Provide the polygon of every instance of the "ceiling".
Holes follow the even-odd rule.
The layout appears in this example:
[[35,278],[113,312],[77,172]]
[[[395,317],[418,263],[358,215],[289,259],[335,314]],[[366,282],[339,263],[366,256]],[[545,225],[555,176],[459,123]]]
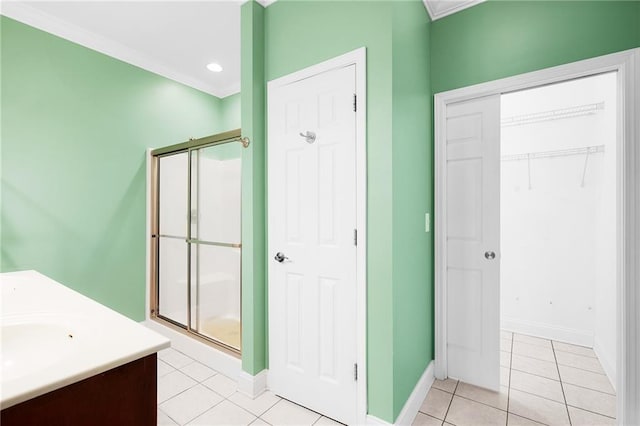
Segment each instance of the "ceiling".
[[[221,1],[82,1],[2,1],[2,14],[116,58],[219,97],[225,97],[240,91],[240,8],[242,1]],[[206,64],[217,61],[224,69],[221,73],[213,73],[207,69]]]
[[[222,98],[240,91],[240,6],[247,0],[166,1],[33,1],[3,0],[0,4],[2,14],[29,25],[200,90]],[[429,15],[434,20],[474,5],[485,0],[423,0]],[[207,69],[206,64],[217,61],[224,69],[221,73],[213,73]],[[276,0],[257,0],[266,7]]]

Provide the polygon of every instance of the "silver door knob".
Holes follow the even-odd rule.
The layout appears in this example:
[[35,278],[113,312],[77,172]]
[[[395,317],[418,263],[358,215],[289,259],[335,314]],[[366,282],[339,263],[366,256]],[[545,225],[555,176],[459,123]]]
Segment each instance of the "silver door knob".
[[310,144],[314,143],[316,139],[316,135],[315,132],[310,131],[306,131],[306,134],[305,134],[301,132],[298,134],[302,137],[305,138],[305,141]]
[[290,259],[283,254],[285,253],[279,252],[274,256],[274,259],[280,263],[283,263],[284,261]]
[[495,258],[495,252],[491,251],[487,251],[484,253],[484,257],[489,260],[491,260]]

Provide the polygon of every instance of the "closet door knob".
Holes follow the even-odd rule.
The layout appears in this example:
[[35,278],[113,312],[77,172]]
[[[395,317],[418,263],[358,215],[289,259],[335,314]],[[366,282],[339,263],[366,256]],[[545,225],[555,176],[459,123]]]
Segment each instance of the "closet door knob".
[[274,256],[274,259],[280,263],[283,263],[284,261],[290,259],[283,254],[285,253],[279,252]]
[[492,260],[496,257],[495,252],[491,251],[487,251],[484,253],[484,257],[489,260]]

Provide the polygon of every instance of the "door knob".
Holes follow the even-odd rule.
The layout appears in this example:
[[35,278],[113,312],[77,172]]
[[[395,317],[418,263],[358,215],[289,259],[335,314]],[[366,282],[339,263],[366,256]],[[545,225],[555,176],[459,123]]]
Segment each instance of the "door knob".
[[495,252],[491,251],[487,251],[484,253],[484,257],[489,260],[491,260],[495,258]]
[[275,255],[274,259],[280,263],[283,263],[284,261],[290,259],[283,254],[285,253],[279,252]]
[[316,135],[315,132],[310,131],[306,131],[306,134],[305,134],[301,132],[298,134],[302,137],[305,138],[305,141],[310,144],[314,143],[316,139]]

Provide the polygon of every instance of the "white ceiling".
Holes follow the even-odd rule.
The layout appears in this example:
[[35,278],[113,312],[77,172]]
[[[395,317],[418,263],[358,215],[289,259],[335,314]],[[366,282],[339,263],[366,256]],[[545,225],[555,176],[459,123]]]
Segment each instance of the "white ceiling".
[[[2,1],[2,14],[111,56],[222,98],[240,91],[240,7],[243,1],[209,1],[197,2],[187,1],[130,1],[126,2],[92,1]],[[209,62],[216,62],[223,66],[223,72],[213,73],[205,68]]]
[[[248,0],[160,1],[51,1],[0,0],[0,12],[6,16],[150,71],[222,98],[240,91],[240,5]],[[432,21],[474,5],[485,0],[423,0]],[[205,68],[209,62],[218,62],[223,68],[222,73],[213,73]],[[257,0],[266,7],[277,0]]]

